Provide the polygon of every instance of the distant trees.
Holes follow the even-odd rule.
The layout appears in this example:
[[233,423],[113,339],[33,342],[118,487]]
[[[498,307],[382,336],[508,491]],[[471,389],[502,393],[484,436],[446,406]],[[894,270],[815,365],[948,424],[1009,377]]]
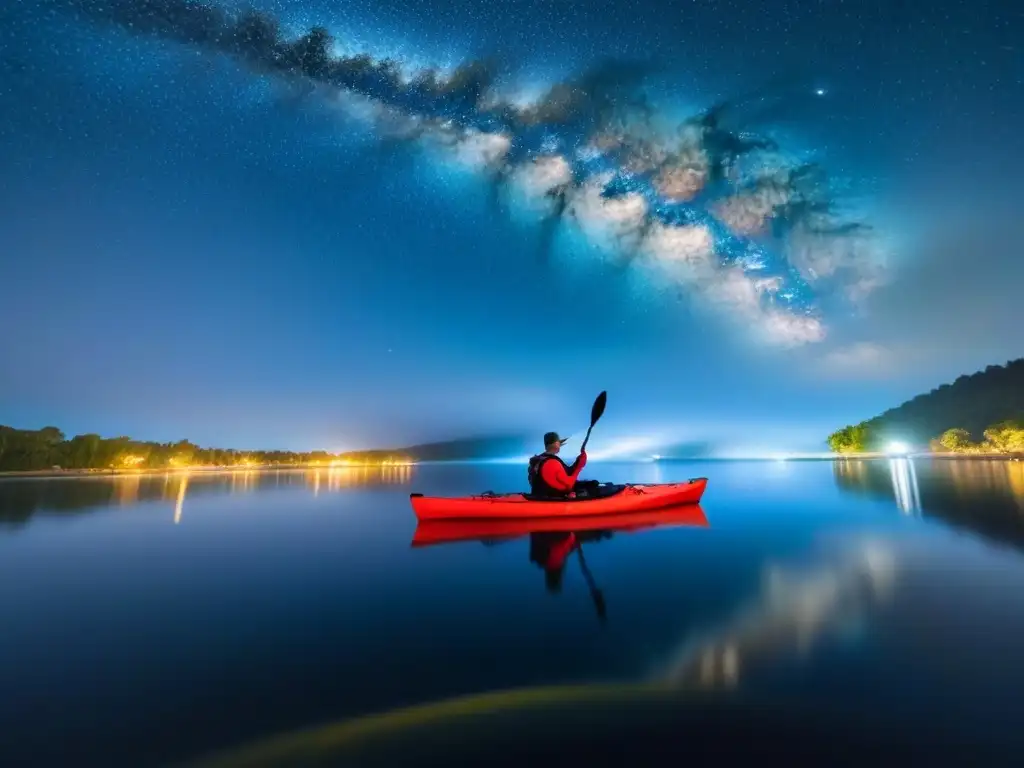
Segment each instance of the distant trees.
[[968,449],[972,445],[970,434],[967,430],[960,428],[954,428],[948,430],[942,434],[938,441],[940,449],[956,452]]
[[1001,454],[1024,453],[1024,420],[1008,420],[995,425],[984,431],[984,440],[973,443],[967,430],[956,428],[948,430],[931,444],[931,450],[938,452]]
[[46,463],[56,455],[58,446],[64,445],[64,434],[55,427],[45,427],[39,430],[28,432],[0,425],[0,467],[10,463],[15,469],[21,466],[44,467],[51,465]]
[[869,437],[866,425],[863,423],[855,425],[849,425],[831,434],[828,438],[828,444],[833,451],[838,453],[861,452],[868,450],[867,446]]
[[193,466],[244,466],[330,464],[351,465],[373,464],[382,465],[411,463],[411,457],[400,451],[371,451],[333,454],[323,451],[303,453],[279,451],[238,451],[233,449],[203,448],[186,440],[170,443],[144,442],[124,436],[104,438],[96,434],[76,435],[68,441],[57,427],[48,427],[38,430],[22,430],[0,424],[0,471],[29,471],[49,469],[56,466],[67,469],[118,469],[177,468]]
[[984,432],[985,444],[994,448],[996,452],[1007,453],[1024,452],[1024,418],[1005,421],[992,426]]
[[866,421],[840,429],[828,436],[827,443],[834,452],[841,453],[883,450],[890,441],[900,441],[915,445],[928,445],[932,451],[966,453],[1009,453],[1024,452],[1024,357],[1001,366],[991,366],[970,376],[961,376],[951,384],[945,384]]

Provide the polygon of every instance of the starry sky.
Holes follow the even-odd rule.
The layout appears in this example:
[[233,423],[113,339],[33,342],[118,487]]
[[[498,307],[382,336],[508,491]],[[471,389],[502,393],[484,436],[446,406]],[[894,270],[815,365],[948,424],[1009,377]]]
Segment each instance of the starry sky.
[[341,2],[337,0],[50,0],[3,3],[0,22],[0,423],[238,447],[355,449],[482,435],[583,429],[594,394],[608,389],[609,409],[601,428],[608,446],[710,441],[723,453],[823,449],[823,436],[966,372],[1023,355],[1024,224],[1017,211],[1024,168],[1024,11],[1010,2],[661,2],[545,0]]

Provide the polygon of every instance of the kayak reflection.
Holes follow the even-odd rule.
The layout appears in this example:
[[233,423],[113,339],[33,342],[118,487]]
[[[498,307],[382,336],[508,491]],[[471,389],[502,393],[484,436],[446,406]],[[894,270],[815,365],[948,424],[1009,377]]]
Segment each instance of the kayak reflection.
[[568,560],[575,553],[600,621],[605,623],[607,615],[603,592],[598,588],[586,562],[583,545],[610,539],[614,533],[627,533],[667,526],[710,527],[706,516],[700,505],[685,505],[652,511],[606,515],[542,518],[477,520],[447,519],[423,521],[418,524],[411,543],[415,547],[470,541],[491,545],[529,536],[529,561],[543,570],[547,590],[555,595],[561,591]]
[[463,519],[438,519],[418,522],[410,545],[417,547],[476,540],[486,543],[509,540],[546,532],[579,534],[584,531],[601,531],[630,532],[664,526],[709,527],[709,523],[701,506],[696,503],[647,511],[610,514],[525,518]]
[[573,551],[577,553],[581,569],[600,621],[604,623],[606,619],[606,607],[603,594],[597,587],[583,555],[582,541],[600,541],[612,537],[612,531],[605,530],[562,533],[542,532],[530,534],[530,561],[541,567],[545,575],[545,583],[549,592],[560,593],[567,560]]

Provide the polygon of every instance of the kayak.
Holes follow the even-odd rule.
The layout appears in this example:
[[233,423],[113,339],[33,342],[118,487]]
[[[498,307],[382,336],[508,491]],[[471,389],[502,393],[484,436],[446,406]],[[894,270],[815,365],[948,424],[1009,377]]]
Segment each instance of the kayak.
[[578,515],[555,517],[475,519],[435,519],[421,522],[417,525],[411,544],[412,548],[470,540],[510,540],[536,533],[577,533],[597,530],[626,533],[666,526],[709,527],[709,522],[702,508],[694,503],[662,509],[627,513]]
[[558,517],[617,514],[650,510],[699,503],[707,484],[707,478],[695,478],[681,483],[651,484],[631,484],[599,487],[597,498],[564,499],[535,499],[524,493],[504,494],[487,493],[474,496],[456,498],[430,497],[417,493],[410,494],[410,502],[418,520]]

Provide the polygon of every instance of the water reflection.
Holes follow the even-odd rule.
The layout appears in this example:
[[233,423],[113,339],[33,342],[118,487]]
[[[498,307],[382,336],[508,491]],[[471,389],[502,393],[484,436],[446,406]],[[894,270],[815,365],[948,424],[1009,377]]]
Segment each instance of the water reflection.
[[121,478],[114,488],[114,495],[116,499],[116,503],[121,506],[131,506],[138,502],[141,479],[141,475],[134,475]]
[[174,511],[174,523],[179,524],[181,520],[184,501],[190,476],[188,473],[179,478],[178,491]]
[[307,488],[316,496],[322,492],[337,493],[349,488],[405,485],[411,482],[415,469],[411,466],[383,467],[336,467],[316,469],[279,470],[193,471],[113,476],[0,480],[0,528],[16,528],[26,524],[35,514],[63,514],[93,511],[109,507],[127,507],[141,503],[166,502],[173,510],[173,523],[181,524],[188,498],[193,496],[243,494],[278,488]]
[[607,610],[603,592],[598,588],[586,562],[583,549],[583,542],[594,543],[611,538],[614,533],[610,530],[597,530],[562,533],[552,532],[530,533],[529,560],[543,570],[546,589],[551,593],[556,594],[561,592],[567,562],[571,554],[575,553],[599,620],[603,625],[607,619]]
[[[434,701],[293,732],[196,761],[193,766],[394,765],[495,764],[495,754],[512,759],[496,761],[502,765],[527,764],[539,754],[578,758],[585,752],[594,758],[583,763],[606,764],[600,757],[618,752],[628,743],[631,765],[665,765],[692,759],[697,738],[708,738],[700,753],[720,756],[729,744],[751,750],[740,757],[763,757],[767,753],[808,756],[817,745],[822,765],[831,764],[837,751],[850,758],[850,739],[864,739],[863,763],[882,753],[893,756],[885,737],[901,731],[887,718],[884,729],[862,712],[837,711],[816,704],[795,706],[784,697],[755,699],[730,696],[747,669],[766,668],[787,654],[806,653],[817,640],[856,621],[866,621],[869,613],[893,594],[897,556],[884,542],[862,540],[816,551],[804,567],[774,563],[766,569],[760,596],[723,623],[687,641],[651,674],[631,676],[623,680],[501,689]],[[570,533],[545,532],[531,534],[531,559],[546,568],[551,549],[564,550]],[[723,733],[752,733],[751,739],[722,739]],[[909,739],[912,744],[934,744],[932,737]],[[611,737],[595,747],[598,736]]]
[[775,563],[766,567],[760,596],[721,625],[700,633],[680,647],[655,675],[656,679],[676,686],[705,688],[732,687],[738,685],[742,670],[770,664],[786,653],[806,653],[815,642],[830,632],[863,623],[872,608],[890,597],[894,581],[895,559],[893,551],[882,543],[866,541],[829,555],[805,569],[794,569]]
[[418,523],[411,546],[418,547],[474,540],[489,546],[529,536],[529,562],[543,570],[545,588],[554,595],[561,592],[568,559],[575,554],[599,619],[603,625],[607,619],[607,610],[603,592],[597,585],[586,561],[583,544],[595,544],[612,538],[615,533],[626,533],[668,526],[709,527],[708,519],[700,505],[685,505],[677,507],[643,512],[565,517],[484,520],[442,519]]
[[833,463],[835,482],[843,490],[895,501],[898,508],[905,513],[939,518],[950,524],[968,529],[994,540],[1024,549],[1024,462],[1009,460],[976,460],[908,459],[903,458],[886,461],[870,460],[841,460]]
[[[874,495],[884,495],[892,497],[900,511],[909,515],[918,515],[921,511],[920,488],[915,460],[901,457],[884,461],[876,460],[838,460],[833,463],[833,469],[837,484],[844,489],[863,489]],[[882,482],[881,473],[886,473],[886,482]]]
[[897,505],[906,514],[916,514],[920,512],[921,508],[919,488],[915,466],[913,460],[906,458],[897,458],[889,461],[891,477]]
[[709,528],[709,521],[702,507],[694,504],[649,511],[598,515],[583,515],[568,517],[472,519],[440,519],[420,522],[415,529],[411,546],[420,547],[464,541],[478,541],[485,544],[514,539],[544,532],[566,533],[573,532],[578,535],[584,531],[605,531],[630,532],[668,526]]
[[[681,688],[730,688],[738,684],[742,670],[769,666],[786,653],[805,652],[827,633],[864,623],[871,609],[890,596],[894,579],[896,555],[884,542],[868,540],[816,552],[809,564],[800,567],[771,562],[765,569],[761,594],[723,623],[689,637],[654,674],[656,683]],[[543,570],[547,591],[559,593],[570,556],[576,554],[599,619],[604,623],[607,615],[603,592],[597,586],[583,555],[585,547],[611,538],[615,534],[673,525],[707,527],[708,523],[701,506],[695,505],[668,510],[612,516],[601,527],[600,518],[475,521],[432,521],[419,524],[413,540],[414,546],[474,539],[487,545],[529,535],[529,561]],[[905,467],[892,475],[911,505],[916,493],[905,485],[915,476]]]

